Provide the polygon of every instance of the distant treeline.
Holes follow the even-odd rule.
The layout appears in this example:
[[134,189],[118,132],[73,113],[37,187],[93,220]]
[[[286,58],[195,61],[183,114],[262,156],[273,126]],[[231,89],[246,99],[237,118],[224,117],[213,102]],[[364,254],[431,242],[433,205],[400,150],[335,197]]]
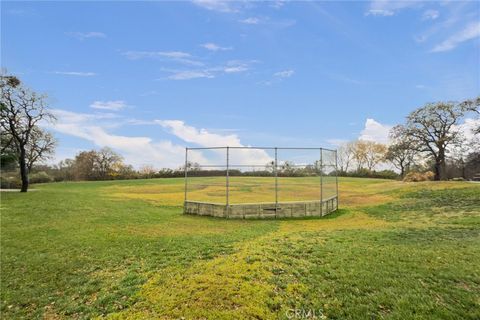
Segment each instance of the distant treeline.
[[[39,183],[69,181],[87,181],[110,180],[164,178],[180,178],[185,176],[184,166],[175,169],[165,168],[158,170],[150,166],[144,166],[136,171],[131,165],[125,164],[122,157],[109,148],[79,152],[74,159],[66,159],[55,165],[34,165],[29,175],[30,183]],[[320,175],[320,166],[316,163],[299,167],[288,161],[277,167],[277,176],[282,177],[307,177]],[[21,185],[15,160],[9,163],[2,163],[1,188],[16,188]],[[390,170],[378,171],[361,169],[354,172],[337,172],[341,176],[366,177],[392,179],[398,178],[398,174]],[[229,176],[241,176],[274,177],[274,169],[272,163],[267,163],[264,168],[249,169],[243,170],[229,169]],[[227,173],[226,169],[222,170],[207,170],[196,163],[187,163],[188,177],[225,177]],[[335,171],[322,172],[324,176],[335,176]]]
[[[185,176],[184,166],[174,169],[168,168],[156,169],[151,166],[144,166],[135,170],[131,165],[125,164],[121,156],[108,148],[103,149],[78,152],[74,159],[66,159],[55,165],[36,165],[32,167],[29,177],[31,183],[39,183],[69,181],[89,181],[164,178],[181,178]],[[480,171],[480,153],[470,153],[464,162],[452,161],[447,161],[446,166],[447,177],[450,179],[460,177],[464,177]],[[282,177],[301,177],[320,176],[320,166],[316,163],[299,167],[288,161],[281,164],[277,169],[277,176]],[[353,177],[391,179],[398,179],[402,177],[392,170],[372,170],[362,167],[347,171],[341,170],[346,167],[338,166],[338,176]],[[21,184],[18,173],[18,169],[15,161],[2,161],[1,188],[18,188]],[[272,163],[268,163],[262,168],[246,168],[246,170],[230,169],[229,176],[236,176],[274,177],[274,169]],[[188,177],[225,177],[227,172],[219,169],[206,170],[196,163],[187,163]],[[428,162],[420,167],[410,167],[412,174],[416,172],[430,172],[433,164]],[[323,176],[335,176],[337,172],[333,170],[323,172]],[[432,179],[431,175],[424,179]]]

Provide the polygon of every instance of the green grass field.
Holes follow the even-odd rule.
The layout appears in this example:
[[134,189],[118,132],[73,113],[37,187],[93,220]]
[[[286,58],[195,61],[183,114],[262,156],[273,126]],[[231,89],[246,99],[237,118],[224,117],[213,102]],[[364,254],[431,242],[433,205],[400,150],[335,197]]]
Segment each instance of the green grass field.
[[[342,178],[340,182],[340,211],[324,218],[288,220],[229,220],[182,215],[183,179],[171,179],[47,184],[34,186],[37,191],[26,193],[1,193],[1,311],[3,319],[88,319],[97,317],[111,319],[270,319],[307,318],[309,314],[329,319],[480,319],[480,185],[463,182],[434,182],[411,184],[385,180]],[[268,194],[269,185],[259,185],[247,178],[237,178],[237,191],[249,191],[238,200],[254,199]],[[195,192],[221,198],[223,179],[215,189],[198,188]],[[301,181],[288,179],[282,182],[286,191]],[[302,190],[316,194],[315,190],[305,185]]]

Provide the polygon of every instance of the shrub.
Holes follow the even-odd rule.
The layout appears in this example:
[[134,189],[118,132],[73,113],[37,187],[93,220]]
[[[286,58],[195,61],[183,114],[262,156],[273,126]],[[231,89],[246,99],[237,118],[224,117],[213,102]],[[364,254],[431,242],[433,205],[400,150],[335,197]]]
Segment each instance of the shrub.
[[34,184],[37,183],[43,183],[52,182],[53,180],[54,179],[45,172],[46,171],[42,171],[34,174],[31,174],[29,178],[30,179],[30,183]]
[[[358,170],[350,172],[339,172],[339,176],[351,177],[368,178],[390,179],[396,179],[400,176],[397,173],[391,170],[373,171],[372,171],[363,168]],[[335,172],[332,172],[332,175],[335,175]]]
[[397,173],[392,170],[383,170],[381,171],[374,171],[373,177],[375,178],[390,179],[396,179],[400,176]]
[[2,176],[0,178],[0,188],[3,189],[17,189],[21,187],[21,181],[18,176],[5,176],[3,173]]
[[403,180],[405,182],[413,182],[428,181],[433,180],[434,174],[432,171],[428,171],[423,173],[419,172],[412,171],[408,173],[407,173]]

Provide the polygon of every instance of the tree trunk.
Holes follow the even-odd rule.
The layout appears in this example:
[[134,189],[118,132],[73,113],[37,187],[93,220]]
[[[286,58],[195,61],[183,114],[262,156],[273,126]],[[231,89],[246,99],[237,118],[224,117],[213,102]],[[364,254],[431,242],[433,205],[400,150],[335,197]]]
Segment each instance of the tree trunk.
[[437,159],[435,162],[434,169],[434,179],[435,181],[439,181],[440,179],[440,164]]
[[438,154],[438,156],[435,160],[435,176],[434,180],[438,181],[441,180],[446,180],[445,155],[445,150],[441,148],[440,148]]
[[28,174],[28,170],[26,160],[26,153],[25,148],[22,147],[20,151],[19,162],[21,178],[22,181],[21,192],[27,192],[29,184]]

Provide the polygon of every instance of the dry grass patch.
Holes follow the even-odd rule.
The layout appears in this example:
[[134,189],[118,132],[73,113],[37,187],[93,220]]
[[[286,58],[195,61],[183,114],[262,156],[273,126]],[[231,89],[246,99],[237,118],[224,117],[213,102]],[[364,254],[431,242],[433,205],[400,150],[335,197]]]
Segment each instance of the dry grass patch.
[[134,235],[145,237],[150,237],[154,238],[161,237],[180,237],[200,235],[228,234],[236,231],[240,228],[244,228],[246,224],[245,221],[239,220],[228,220],[223,223],[214,218],[199,217],[193,216],[182,216],[175,219],[156,224],[138,225],[128,225],[121,231]]
[[267,307],[275,288],[268,280],[272,277],[271,271],[276,265],[273,257],[263,250],[257,241],[243,243],[234,254],[221,256],[208,261],[197,262],[187,269],[167,269],[151,278],[143,287],[138,295],[141,301],[128,310],[108,316],[109,319],[139,319],[150,318],[173,319],[185,318],[190,319],[211,319],[215,318],[224,319],[275,319],[277,313]]
[[374,229],[387,228],[392,226],[392,224],[384,220],[375,218],[359,211],[354,211],[332,218],[317,219],[307,220],[294,220],[282,221],[280,225],[280,232],[288,234],[294,232],[326,231],[338,230],[367,229],[371,230]]

